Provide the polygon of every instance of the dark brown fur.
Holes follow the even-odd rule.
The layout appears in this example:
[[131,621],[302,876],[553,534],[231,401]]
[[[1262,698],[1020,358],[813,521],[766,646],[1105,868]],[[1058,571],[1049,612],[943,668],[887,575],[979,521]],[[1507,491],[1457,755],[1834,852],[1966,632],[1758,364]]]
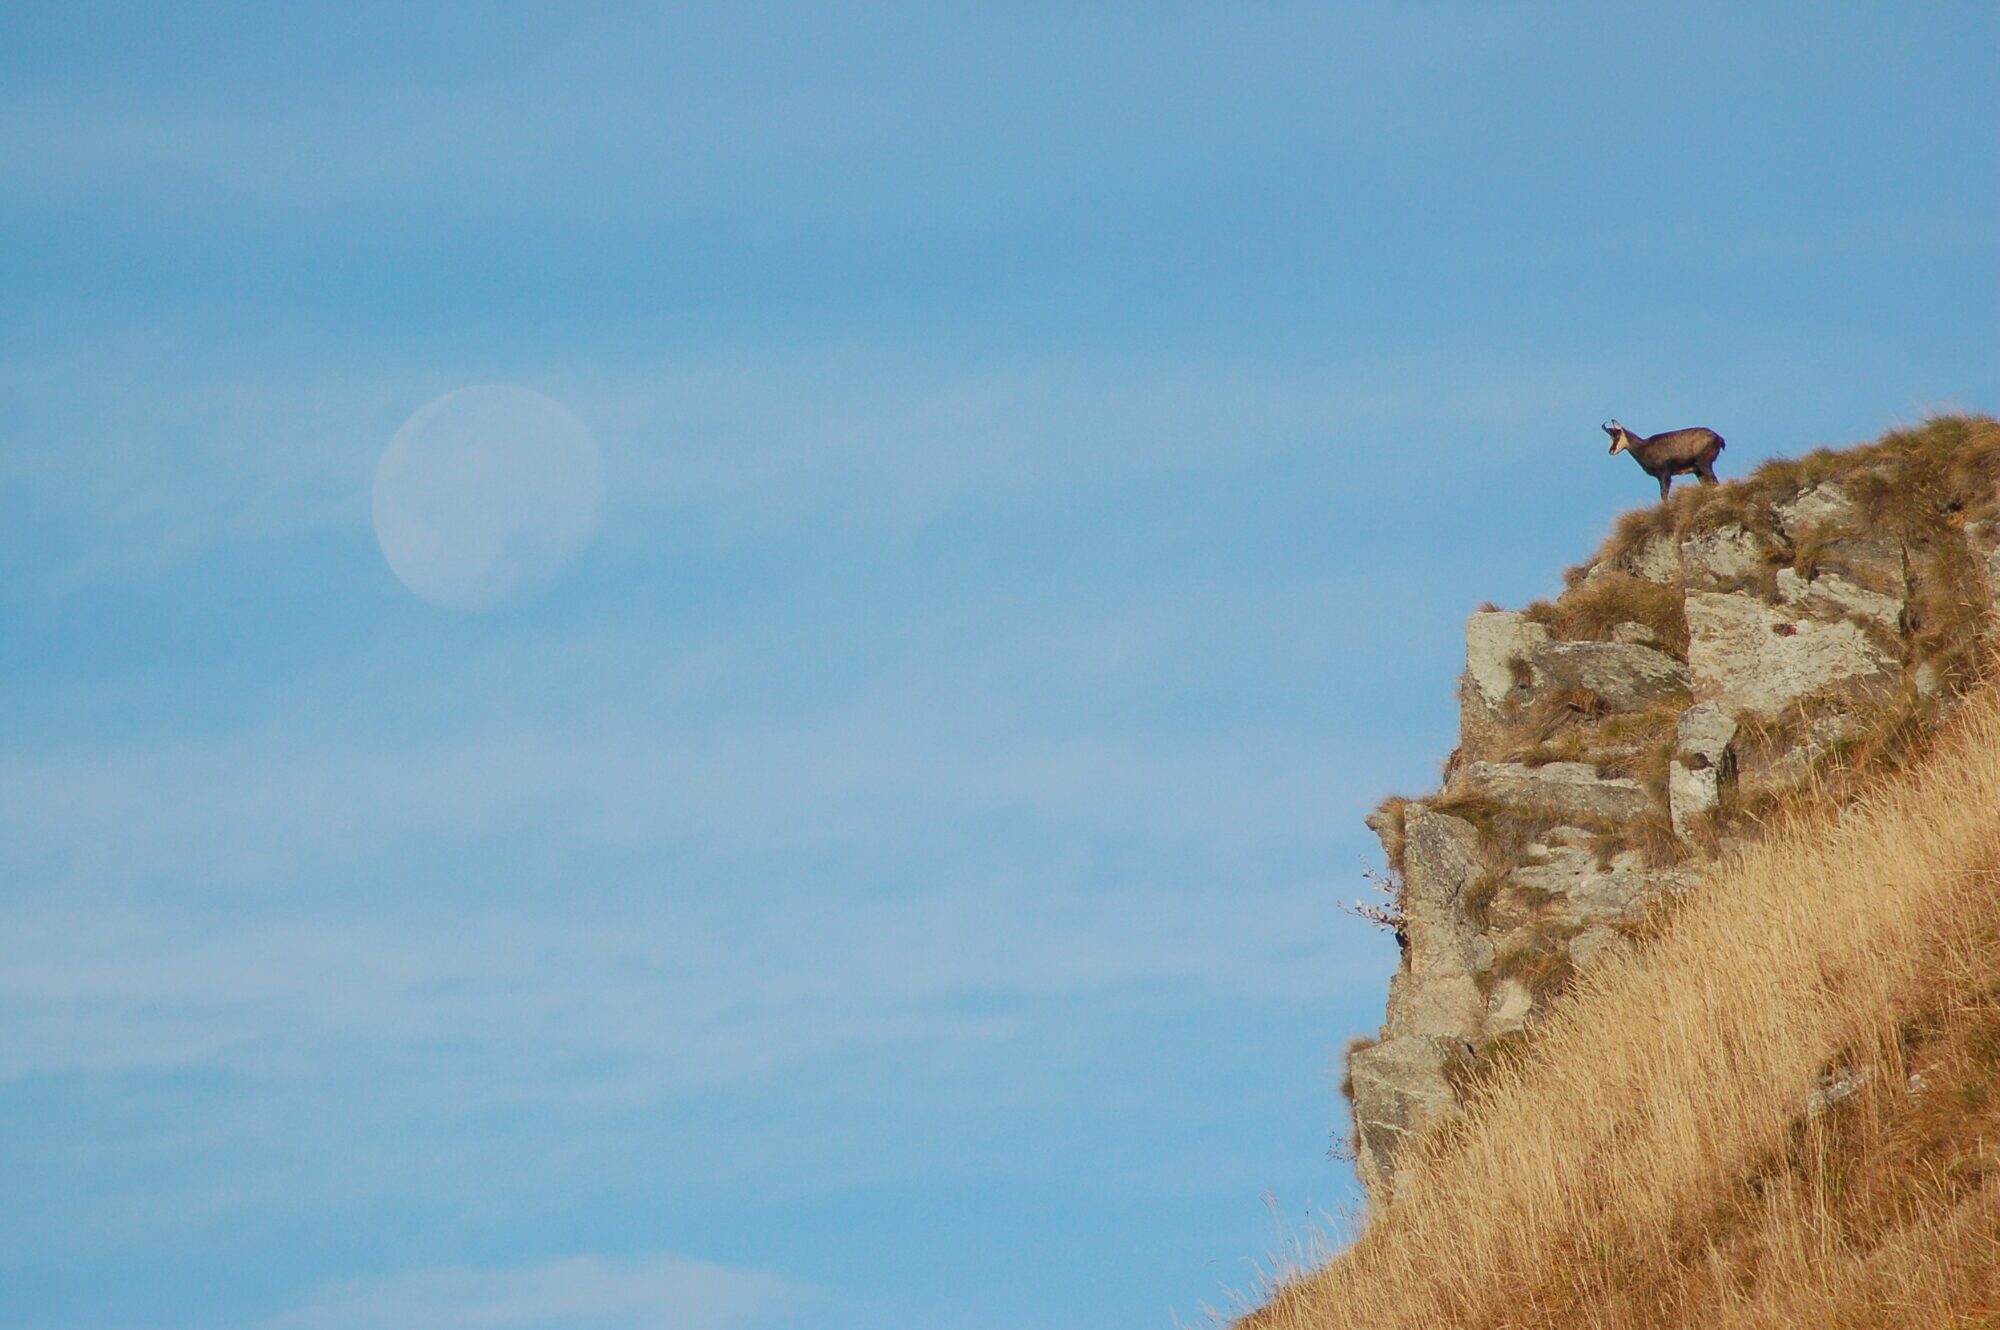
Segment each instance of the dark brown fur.
[[1647,474],[1659,481],[1662,502],[1667,498],[1674,475],[1695,474],[1703,485],[1718,484],[1713,471],[1713,463],[1726,445],[1722,437],[1713,430],[1698,427],[1675,430],[1643,438],[1636,436],[1614,419],[1602,427],[1611,438],[1610,453],[1629,451]]

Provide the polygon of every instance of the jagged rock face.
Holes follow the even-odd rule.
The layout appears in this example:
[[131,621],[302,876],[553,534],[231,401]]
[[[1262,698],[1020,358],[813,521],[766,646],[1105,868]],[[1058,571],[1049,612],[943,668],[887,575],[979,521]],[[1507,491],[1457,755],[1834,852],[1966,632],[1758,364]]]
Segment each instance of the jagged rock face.
[[1815,532],[1829,528],[1845,531],[1860,530],[1866,523],[1860,508],[1844,487],[1832,482],[1823,482],[1801,491],[1791,500],[1773,505],[1773,511],[1784,534],[1795,543]]
[[1550,640],[1548,630],[1518,611],[1477,612],[1468,620],[1466,632],[1466,669],[1460,684],[1461,732],[1473,736],[1478,747],[1491,739],[1505,723],[1506,714],[1532,693],[1527,659],[1534,649]]
[[1740,525],[1731,524],[1682,543],[1679,550],[1682,583],[1687,586],[1724,589],[1737,587],[1753,580],[1769,566],[1767,545]]
[[1404,1144],[1422,1128],[1459,1110],[1459,1100],[1446,1069],[1464,1056],[1461,1046],[1450,1040],[1416,1035],[1388,1038],[1353,1053],[1348,1061],[1358,1139],[1357,1171],[1369,1195],[1385,1201],[1393,1197],[1396,1177],[1393,1164]]
[[[1730,809],[1801,786],[1862,731],[1861,709],[1896,691],[1932,697],[1942,686],[1936,664],[1920,652],[1914,622],[1937,611],[1921,580],[1945,553],[1961,564],[1944,583],[1951,603],[1978,617],[1986,606],[1964,607],[1968,587],[2000,606],[2000,508],[1991,495],[1958,508],[1870,518],[1896,509],[1904,477],[1881,464],[1777,493],[1762,510],[1740,498],[1703,526],[1666,509],[1570,580],[1577,605],[1606,604],[1611,612],[1481,611],[1467,621],[1459,748],[1437,797],[1391,805],[1371,820],[1401,878],[1403,954],[1379,1040],[1350,1056],[1359,1174],[1377,1204],[1396,1194],[1398,1154],[1426,1124],[1459,1111],[1459,1085],[1505,1040],[1532,1025],[1571,976],[1632,949],[1629,931],[1660,903],[1698,886],[1708,857],[1728,847]],[[1685,619],[1686,656],[1663,649],[1681,625],[1661,620],[1658,586]]]
[[[1516,611],[1477,612],[1468,622],[1464,694],[1495,720],[1510,705],[1554,689],[1577,688],[1593,691],[1611,710],[1637,710],[1690,688],[1688,666],[1649,646],[1623,641],[1595,642],[1551,641],[1548,629]],[[1630,634],[1650,634],[1645,624],[1616,625]]]
[[1649,646],[1612,642],[1545,642],[1534,647],[1526,656],[1535,692],[1555,688],[1581,688],[1593,693],[1612,711],[1635,711],[1687,692],[1692,684],[1688,666]]
[[1885,630],[1893,631],[1899,626],[1905,603],[1898,597],[1872,591],[1832,572],[1823,572],[1809,579],[1789,567],[1778,571],[1775,579],[1779,599],[1786,606],[1800,613],[1824,619],[1849,618],[1871,620]]
[[1517,686],[1525,686],[1525,680],[1518,677],[1515,662],[1524,659],[1533,649],[1549,640],[1548,628],[1531,620],[1524,613],[1511,611],[1476,612],[1467,620],[1465,680],[1486,704],[1498,708],[1514,695]]
[[1714,701],[1706,701],[1689,708],[1678,718],[1675,755],[1670,765],[1668,789],[1672,830],[1683,841],[1691,838],[1694,818],[1719,808],[1725,781],[1733,775],[1732,744],[1739,728],[1737,722]]
[[1620,852],[1603,861],[1594,849],[1563,844],[1560,837],[1550,837],[1556,843],[1531,847],[1531,861],[1513,872],[1516,887],[1549,893],[1551,909],[1543,916],[1582,929],[1607,923],[1634,923],[1643,917],[1646,904],[1662,890],[1687,884],[1692,878],[1677,871],[1647,868],[1643,855],[1630,851]]
[[1571,941],[1569,949],[1571,960],[1579,972],[1589,969],[1605,960],[1630,950],[1632,945],[1625,935],[1612,928],[1600,924],[1586,927]]
[[1836,682],[1885,674],[1897,662],[1862,626],[1846,618],[1825,619],[1805,612],[1805,605],[1774,606],[1754,596],[1694,591],[1686,596],[1690,665],[1696,697],[1714,702],[1731,715],[1753,714],[1773,718],[1790,705]]
[[1625,821],[1645,815],[1651,802],[1647,791],[1634,779],[1622,777],[1602,778],[1594,767],[1580,762],[1556,762],[1533,766],[1517,763],[1474,762],[1465,767],[1459,781],[1459,790],[1523,812],[1547,812],[1558,816],[1607,821]]
[[1664,585],[1675,583],[1680,578],[1680,553],[1674,543],[1664,538],[1655,538],[1641,544],[1623,560],[1620,570],[1646,581]]
[[1467,624],[1467,668],[1460,685],[1461,725],[1468,753],[1488,749],[1513,715],[1537,698],[1561,691],[1587,693],[1604,709],[1614,712],[1636,711],[1688,692],[1692,680],[1687,665],[1657,649],[1659,635],[1649,626],[1633,622],[1612,625],[1614,641],[1552,641],[1548,629],[1517,612],[1493,611],[1474,614]]
[[1403,936],[1409,963],[1397,977],[1400,984],[1399,1001],[1384,1028],[1387,1035],[1445,1035],[1469,1040],[1476,1032],[1483,1002],[1472,975],[1490,960],[1490,949],[1481,949],[1465,912],[1467,893],[1480,876],[1475,828],[1458,818],[1437,814],[1418,803],[1405,810],[1403,822],[1405,877]]
[[1791,743],[1775,754],[1748,753],[1738,756],[1732,751],[1732,762],[1736,772],[1736,782],[1741,792],[1754,796],[1792,788],[1807,779],[1819,760],[1842,744],[1859,736],[1864,727],[1858,717],[1833,709],[1814,716],[1794,735]]
[[1448,1078],[1452,1067],[1465,1065],[1483,1023],[1486,1001],[1475,975],[1491,963],[1492,951],[1467,914],[1468,894],[1481,876],[1476,828],[1465,821],[1413,804],[1403,807],[1393,828],[1379,817],[1370,820],[1384,840],[1397,842],[1404,867],[1401,938],[1405,960],[1392,980],[1388,1015],[1379,1041],[1350,1055],[1348,1067],[1357,1123],[1357,1167],[1371,1196],[1392,1193],[1395,1157],[1406,1140],[1424,1124],[1456,1108],[1458,1100]]

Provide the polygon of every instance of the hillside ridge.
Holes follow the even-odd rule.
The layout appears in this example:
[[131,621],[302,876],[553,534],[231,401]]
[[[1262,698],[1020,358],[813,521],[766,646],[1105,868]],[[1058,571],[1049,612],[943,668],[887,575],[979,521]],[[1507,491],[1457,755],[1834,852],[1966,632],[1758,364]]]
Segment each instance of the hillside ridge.
[[1555,600],[1509,612],[1488,605],[1469,620],[1459,745],[1435,794],[1387,801],[1369,820],[1390,859],[1393,900],[1379,913],[1403,945],[1380,1037],[1352,1048],[1348,1064],[1358,1169],[1371,1197],[1366,1233],[1323,1271],[1285,1287],[1246,1327],[1789,1324],[1811,1289],[1918,1286],[1916,1267],[1969,1271],[1912,1321],[1887,1312],[1825,1324],[2000,1325],[1990,1281],[2000,1269],[1999,1163],[1983,1144],[2000,1102],[1987,1096],[1999,1060],[2000,695],[1990,683],[2000,591],[2000,424],[1979,416],[1937,418],[1859,447],[1764,464],[1748,477],[1630,513]]

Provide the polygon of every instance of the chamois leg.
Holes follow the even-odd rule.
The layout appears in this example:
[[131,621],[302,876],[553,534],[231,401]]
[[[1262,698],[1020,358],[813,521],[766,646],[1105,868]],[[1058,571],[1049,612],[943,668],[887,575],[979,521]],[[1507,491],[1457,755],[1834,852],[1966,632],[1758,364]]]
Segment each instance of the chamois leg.
[[1701,484],[1708,485],[1715,485],[1719,483],[1712,470],[1712,462],[1698,462],[1694,465]]
[[1667,500],[1670,491],[1672,480],[1672,473],[1659,475],[1660,495],[1662,504]]

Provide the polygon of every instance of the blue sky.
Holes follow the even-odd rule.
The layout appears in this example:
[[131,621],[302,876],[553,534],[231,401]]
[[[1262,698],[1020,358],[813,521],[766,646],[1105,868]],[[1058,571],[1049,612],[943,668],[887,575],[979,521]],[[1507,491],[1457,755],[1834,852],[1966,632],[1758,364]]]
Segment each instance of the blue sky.
[[[1721,471],[2000,398],[1994,9],[1988,5],[1251,5],[100,6],[0,11],[0,1195],[0,1322],[30,1330],[1097,1330],[1194,1322],[1286,1235],[1352,1200],[1352,1175],[1327,1158],[1339,1046],[1376,1024],[1394,949],[1335,905],[1362,894],[1363,812],[1383,794],[1424,789],[1451,745],[1460,622],[1476,604],[1542,595],[1651,484],[1596,429],[1712,425],[1731,440]],[[610,496],[601,533],[551,587],[478,615],[434,607],[395,581],[370,529],[370,478],[393,433],[426,401],[484,383],[518,384],[563,402],[597,437]]]

